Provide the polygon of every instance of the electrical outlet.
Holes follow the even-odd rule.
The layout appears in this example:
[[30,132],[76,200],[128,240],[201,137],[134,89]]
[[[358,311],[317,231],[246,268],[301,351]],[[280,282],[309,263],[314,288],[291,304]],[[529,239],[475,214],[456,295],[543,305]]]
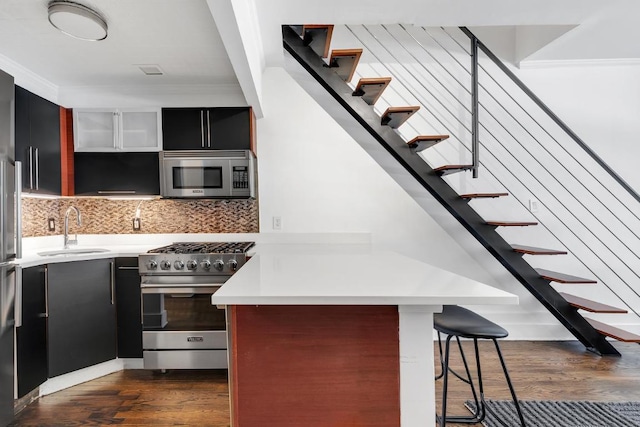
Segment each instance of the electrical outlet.
[[56,226],[55,223],[55,219],[51,217],[49,219],[48,217],[47,223],[48,227],[48,231],[55,231]]
[[133,230],[135,231],[139,231],[141,228],[141,222],[140,218],[134,218],[133,221]]
[[282,228],[282,220],[280,216],[274,216],[273,219],[272,228],[275,230],[281,230]]

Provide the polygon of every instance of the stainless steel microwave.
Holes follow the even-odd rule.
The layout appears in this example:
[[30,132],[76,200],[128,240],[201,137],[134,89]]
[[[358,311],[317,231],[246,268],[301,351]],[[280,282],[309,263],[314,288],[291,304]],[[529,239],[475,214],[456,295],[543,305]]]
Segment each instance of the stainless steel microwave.
[[160,156],[160,188],[162,197],[171,198],[255,198],[255,158],[251,150],[185,150],[183,151],[161,151]]

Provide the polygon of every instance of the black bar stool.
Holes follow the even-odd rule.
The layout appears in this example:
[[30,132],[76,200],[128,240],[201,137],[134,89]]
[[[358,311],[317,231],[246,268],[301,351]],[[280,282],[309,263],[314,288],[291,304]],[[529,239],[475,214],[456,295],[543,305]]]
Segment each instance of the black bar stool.
[[[473,424],[482,422],[486,416],[487,411],[492,411],[487,406],[485,401],[478,344],[478,339],[488,339],[493,341],[522,427],[526,426],[502,353],[496,339],[508,337],[508,333],[505,329],[468,309],[452,305],[445,305],[441,313],[434,313],[434,327],[437,331],[440,356],[440,361],[442,372],[436,376],[436,380],[443,377],[442,415],[438,418],[440,427],[444,427],[446,422],[465,423]],[[471,416],[446,416],[449,371],[465,383],[469,384],[475,404],[475,410]],[[473,339],[478,380],[479,399],[477,394],[468,364],[460,342],[460,337],[464,338]],[[466,373],[466,378],[459,374],[449,367],[450,341],[455,336]],[[444,356],[442,350],[441,333],[447,335]],[[511,427],[506,424],[494,414],[492,414],[504,427]]]

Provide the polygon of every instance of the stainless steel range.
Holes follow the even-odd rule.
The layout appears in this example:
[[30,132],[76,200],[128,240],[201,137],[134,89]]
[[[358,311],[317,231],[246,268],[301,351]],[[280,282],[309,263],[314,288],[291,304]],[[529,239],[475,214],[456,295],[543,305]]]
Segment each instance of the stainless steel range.
[[254,246],[254,242],[183,242],[157,248],[139,256],[139,270],[141,277],[144,369],[210,369],[227,368],[227,346],[225,310],[211,305],[211,295],[247,261],[247,251]]

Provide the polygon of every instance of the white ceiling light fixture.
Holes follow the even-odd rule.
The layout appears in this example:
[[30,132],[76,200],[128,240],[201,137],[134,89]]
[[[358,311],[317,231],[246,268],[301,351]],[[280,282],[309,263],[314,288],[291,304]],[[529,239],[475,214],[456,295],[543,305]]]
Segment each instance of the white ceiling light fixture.
[[107,24],[103,17],[89,7],[77,3],[66,1],[61,1],[53,0],[48,5],[48,17],[49,21],[52,25],[63,33],[78,39],[92,41],[98,41],[107,38]]

